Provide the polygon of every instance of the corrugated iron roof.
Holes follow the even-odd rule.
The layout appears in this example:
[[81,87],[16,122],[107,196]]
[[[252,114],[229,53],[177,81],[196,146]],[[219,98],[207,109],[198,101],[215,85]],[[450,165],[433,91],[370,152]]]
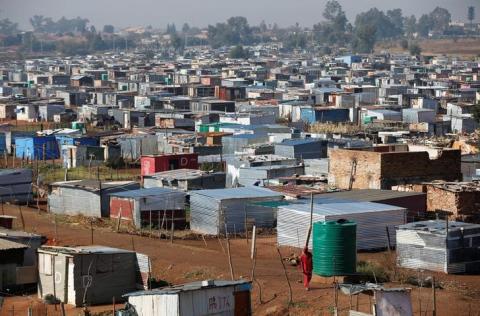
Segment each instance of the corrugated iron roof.
[[68,254],[104,254],[127,253],[134,253],[134,251],[127,250],[118,248],[103,246],[91,245],[93,246],[86,246],[68,247],[46,246],[39,247],[39,251],[52,252]]
[[338,192],[334,192],[319,196],[314,197],[321,203],[321,199],[336,199],[356,201],[365,201],[370,202],[398,198],[414,196],[421,196],[426,194],[421,192],[417,192],[409,191],[411,192],[388,190],[364,189],[359,190],[344,191]]
[[184,194],[183,192],[173,189],[161,187],[155,187],[151,188],[146,188],[121,192],[113,193],[109,196],[124,197],[133,198],[137,197],[156,196],[164,195],[169,194]]
[[282,195],[276,192],[274,192],[268,189],[257,187],[240,187],[238,188],[216,189],[201,190],[193,191],[192,190],[191,195],[196,194],[206,196],[217,200],[232,199],[250,198],[263,197],[282,197]]
[[[340,215],[360,213],[364,213],[379,212],[397,210],[406,210],[403,208],[389,205],[385,204],[368,202],[351,202],[337,203],[321,204],[316,201],[313,205],[313,213],[327,216],[328,215]],[[303,204],[292,204],[285,206],[279,206],[282,208],[295,211],[306,212],[310,212],[310,203],[305,203]]]
[[[443,235],[445,235],[447,230],[447,224],[445,220],[429,220],[427,221],[422,221],[410,223],[405,224],[398,227],[399,230],[408,230],[423,231]],[[467,223],[463,222],[449,221],[448,224],[448,230],[452,231],[464,229],[471,229],[475,228],[478,229],[480,228],[480,224]]]
[[211,280],[209,285],[203,285],[202,282],[204,281],[197,281],[189,283],[174,286],[151,290],[134,292],[123,295],[124,297],[135,296],[150,295],[154,295],[175,294],[181,292],[192,291],[209,288],[213,288],[233,286],[244,285],[250,285],[251,283],[250,281],[240,280],[233,281],[223,280]]
[[21,249],[25,249],[29,247],[25,245],[20,243],[15,242],[0,238],[0,251],[2,250]]
[[54,186],[65,187],[75,188],[79,188],[89,190],[93,190],[95,191],[100,189],[100,187],[103,189],[111,188],[126,185],[136,183],[133,181],[102,181],[86,179],[84,180],[79,180],[67,181],[55,182],[50,185]]

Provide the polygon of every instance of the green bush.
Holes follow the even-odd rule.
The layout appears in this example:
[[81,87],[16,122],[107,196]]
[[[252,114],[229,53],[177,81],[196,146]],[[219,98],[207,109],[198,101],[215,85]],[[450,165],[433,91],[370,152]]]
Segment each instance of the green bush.
[[358,261],[360,262],[357,262],[357,273],[366,277],[369,282],[374,282],[381,283],[388,282],[390,281],[390,277],[388,273],[383,267],[378,265],[371,262],[362,261]]

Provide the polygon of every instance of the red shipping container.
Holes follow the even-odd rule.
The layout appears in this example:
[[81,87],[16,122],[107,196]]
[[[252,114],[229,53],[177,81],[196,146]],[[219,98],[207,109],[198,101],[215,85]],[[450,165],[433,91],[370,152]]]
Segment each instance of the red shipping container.
[[150,175],[159,172],[180,169],[198,169],[198,153],[186,153],[182,154],[170,154],[154,156],[155,155],[141,156],[141,176]]

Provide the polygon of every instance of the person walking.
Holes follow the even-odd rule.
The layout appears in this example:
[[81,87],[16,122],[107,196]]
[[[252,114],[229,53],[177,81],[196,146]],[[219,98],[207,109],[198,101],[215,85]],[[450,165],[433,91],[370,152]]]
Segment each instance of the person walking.
[[310,286],[309,285],[312,278],[313,265],[312,254],[309,250],[308,247],[305,247],[302,252],[301,257],[300,255],[300,260],[303,276],[303,280],[304,286],[308,292],[310,290]]

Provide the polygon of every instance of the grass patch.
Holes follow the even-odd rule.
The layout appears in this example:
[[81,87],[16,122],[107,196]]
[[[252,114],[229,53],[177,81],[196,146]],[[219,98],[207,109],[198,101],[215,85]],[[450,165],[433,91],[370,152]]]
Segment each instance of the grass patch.
[[366,281],[380,283],[390,282],[390,277],[389,273],[385,269],[385,268],[379,265],[375,264],[371,262],[363,261],[358,261],[357,266],[357,273],[361,275],[366,278]]
[[199,280],[203,280],[211,278],[211,274],[208,272],[202,269],[194,269],[196,270],[189,271],[184,273],[184,278],[187,279]]

